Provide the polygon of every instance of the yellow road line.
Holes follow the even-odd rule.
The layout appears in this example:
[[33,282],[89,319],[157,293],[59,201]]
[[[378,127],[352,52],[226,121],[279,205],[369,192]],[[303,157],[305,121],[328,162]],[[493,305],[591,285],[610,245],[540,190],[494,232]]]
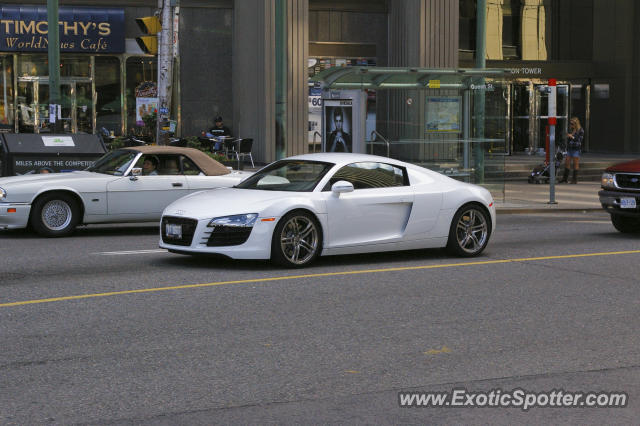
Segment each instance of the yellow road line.
[[640,250],[632,250],[628,251],[622,251],[563,255],[509,259],[430,265],[400,267],[334,272],[259,278],[215,282],[211,283],[192,284],[152,288],[116,291],[110,292],[68,296],[4,303],[0,303],[0,307],[7,307],[55,302],[131,294],[158,292],[163,291],[189,289],[227,285],[267,282],[311,278],[366,274],[375,273],[433,269],[509,263],[579,258],[589,257],[634,254],[640,254]]

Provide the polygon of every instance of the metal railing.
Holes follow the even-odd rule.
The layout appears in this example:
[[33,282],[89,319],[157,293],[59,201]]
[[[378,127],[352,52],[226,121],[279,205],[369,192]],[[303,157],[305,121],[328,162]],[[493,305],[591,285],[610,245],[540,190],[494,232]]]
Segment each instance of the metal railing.
[[[381,134],[376,130],[372,130],[370,137],[371,139],[370,143],[371,142],[375,141],[375,136],[379,137],[385,142],[387,150],[387,157],[390,157],[390,142]],[[371,144],[372,150],[371,152],[373,153],[373,144]]]

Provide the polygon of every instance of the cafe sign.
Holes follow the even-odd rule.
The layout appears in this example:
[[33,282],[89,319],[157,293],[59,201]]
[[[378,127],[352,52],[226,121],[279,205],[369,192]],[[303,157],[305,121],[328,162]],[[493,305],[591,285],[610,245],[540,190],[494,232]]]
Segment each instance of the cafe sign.
[[[60,7],[58,24],[60,45],[60,52],[107,53],[121,53],[125,51],[124,27],[124,9],[83,7]],[[4,5],[0,8],[0,51],[9,52],[48,52],[48,18],[46,6],[34,6]]]

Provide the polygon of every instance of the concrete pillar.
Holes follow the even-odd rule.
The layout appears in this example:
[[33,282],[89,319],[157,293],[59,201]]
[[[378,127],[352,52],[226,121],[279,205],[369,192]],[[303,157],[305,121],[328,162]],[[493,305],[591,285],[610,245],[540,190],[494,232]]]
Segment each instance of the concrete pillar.
[[459,11],[458,0],[390,0],[389,45],[389,65],[403,67],[448,68],[454,68],[458,67]]
[[[254,139],[253,149],[254,159],[260,162],[270,162],[276,159],[275,142],[276,127],[275,122],[275,48],[275,0],[234,0],[233,50],[233,104],[234,118],[233,129],[235,136]],[[286,122],[287,156],[304,152],[307,146],[308,108],[307,70],[308,46],[308,0],[287,0],[287,51],[289,67],[287,79],[287,117]]]
[[235,136],[243,138],[253,138],[252,154],[256,161],[265,162],[275,159],[275,106],[272,101],[275,95],[275,23],[274,21],[275,0],[235,0],[234,5],[233,45],[232,72],[233,114],[234,118],[233,131]]
[[[458,68],[459,22],[459,0],[389,0],[389,65],[396,67],[441,68]],[[423,90],[396,90],[391,93],[380,91],[381,104],[387,104],[389,120],[386,127],[380,126],[384,135],[392,140],[418,141],[425,139],[425,109],[426,95]],[[419,161],[426,157],[432,156],[431,147],[421,143],[412,143],[393,146],[390,156],[410,161]]]

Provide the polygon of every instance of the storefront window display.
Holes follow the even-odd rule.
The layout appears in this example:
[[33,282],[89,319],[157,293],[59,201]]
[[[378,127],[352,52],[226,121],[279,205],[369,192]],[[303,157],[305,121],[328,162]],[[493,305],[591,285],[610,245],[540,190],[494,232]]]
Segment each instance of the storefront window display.
[[102,56],[95,57],[95,80],[96,102],[96,127],[98,130],[103,128],[115,135],[120,135],[121,131],[121,120],[123,100],[121,94],[120,82],[121,78],[120,59],[116,57]]
[[13,56],[7,55],[5,56],[0,56],[0,65],[2,68],[2,73],[0,76],[0,129],[5,131],[13,129],[14,117],[14,110],[13,106],[14,102],[13,79]]
[[18,56],[18,63],[17,72],[19,77],[25,77],[48,76],[48,59],[46,54],[23,54]]
[[156,58],[150,57],[131,57],[126,59],[126,90],[125,88],[127,111],[127,129],[128,133],[133,134],[153,140],[154,136],[154,130],[144,123],[150,123],[150,120],[143,120],[145,116],[153,114],[153,109],[149,100],[153,98],[153,87],[157,87],[157,62]]
[[[85,55],[72,56],[70,55],[61,55],[60,72],[60,77],[91,77],[91,64],[90,57]],[[44,75],[48,75],[48,71]]]

